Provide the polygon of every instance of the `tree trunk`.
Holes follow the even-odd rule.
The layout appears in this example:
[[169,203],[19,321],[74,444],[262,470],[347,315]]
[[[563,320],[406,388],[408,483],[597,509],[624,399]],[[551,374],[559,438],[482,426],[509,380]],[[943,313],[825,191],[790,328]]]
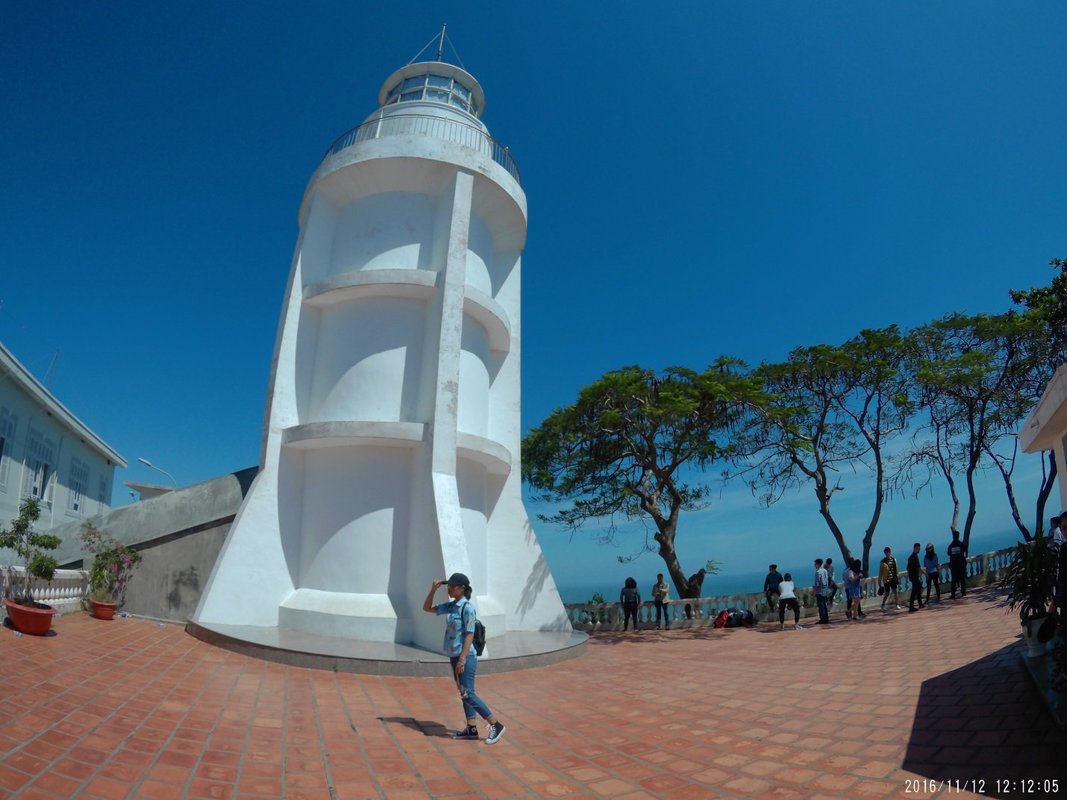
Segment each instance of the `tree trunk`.
[[661,518],[656,520],[659,531],[654,537],[659,544],[658,553],[663,560],[668,574],[676,589],[679,598],[688,598],[688,582],[679,561],[674,545],[676,529],[676,523]]
[[976,513],[977,500],[974,484],[974,475],[980,462],[980,450],[971,453],[966,473],[966,482],[968,493],[968,507],[962,535],[962,541],[965,552],[969,553],[969,539]]
[[1044,518],[1046,503],[1049,497],[1057,475],[1057,464],[1054,450],[1048,450],[1048,456],[1049,468],[1047,473],[1044,477],[1038,494],[1036,506],[1036,519],[1035,530],[1036,534],[1040,534],[1043,529]]
[[873,536],[880,518],[880,514],[884,501],[884,469],[880,449],[872,445],[876,459],[876,491],[875,504],[870,523],[866,530],[862,543],[862,567],[865,575],[869,558],[869,554],[873,540]]
[[[1002,477],[1013,520],[1026,541],[1031,541],[1032,537],[1029,530],[1022,521],[1015,495],[1011,474],[1011,471],[1006,469],[1000,459],[993,454],[987,446],[987,452],[996,465]],[[1011,461],[1014,465],[1014,454]],[[1018,445],[1016,441],[1016,450]]]
[[842,533],[830,511],[830,504],[831,494],[826,490],[824,486],[817,483],[815,488],[815,492],[819,503],[819,513],[824,519],[838,545],[843,558],[844,558],[846,565],[850,563],[853,557],[849,549]]

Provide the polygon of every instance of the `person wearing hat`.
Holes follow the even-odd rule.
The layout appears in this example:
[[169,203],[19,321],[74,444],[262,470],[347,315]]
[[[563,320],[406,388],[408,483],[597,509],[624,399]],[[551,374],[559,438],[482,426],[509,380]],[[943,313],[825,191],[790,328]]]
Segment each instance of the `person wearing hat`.
[[[477,656],[472,646],[477,618],[476,609],[470,601],[471,593],[470,582],[466,575],[456,572],[447,579],[435,579],[422,607],[424,611],[447,617],[443,648],[445,655],[449,656],[455,680],[460,691],[467,727],[453,734],[456,739],[478,739],[477,714],[489,723],[486,744],[495,744],[504,734],[505,726],[499,722],[486,704],[475,692]],[[434,594],[442,585],[446,585],[450,602],[433,605]]]

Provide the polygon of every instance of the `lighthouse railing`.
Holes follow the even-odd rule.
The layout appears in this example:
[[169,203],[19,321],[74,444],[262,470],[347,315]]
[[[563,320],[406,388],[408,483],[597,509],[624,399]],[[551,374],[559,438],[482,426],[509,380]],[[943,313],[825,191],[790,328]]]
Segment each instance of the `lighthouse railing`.
[[358,143],[369,140],[404,135],[426,136],[452,142],[483,153],[504,168],[517,182],[521,183],[520,172],[508,149],[479,128],[457,121],[429,115],[409,114],[391,114],[378,116],[345,133],[332,143],[323,158],[331,156]]

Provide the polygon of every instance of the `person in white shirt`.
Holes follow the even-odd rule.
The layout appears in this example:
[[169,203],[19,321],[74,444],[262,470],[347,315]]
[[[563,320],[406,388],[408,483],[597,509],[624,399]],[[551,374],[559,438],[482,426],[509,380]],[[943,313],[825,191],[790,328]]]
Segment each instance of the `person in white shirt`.
[[795,592],[795,586],[790,573],[785,573],[783,581],[778,585],[779,593],[779,609],[780,629],[784,629],[785,608],[791,608],[794,614],[794,631],[801,628],[799,623],[800,613],[800,609]]

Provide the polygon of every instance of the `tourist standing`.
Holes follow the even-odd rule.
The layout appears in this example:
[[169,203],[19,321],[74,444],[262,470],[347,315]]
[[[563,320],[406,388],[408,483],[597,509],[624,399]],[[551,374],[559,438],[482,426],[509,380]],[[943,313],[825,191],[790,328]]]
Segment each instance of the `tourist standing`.
[[835,575],[834,568],[832,564],[832,557],[825,558],[824,566],[828,575],[829,590],[828,603],[831,607],[834,603],[834,599],[838,590],[838,586],[835,580]]
[[966,595],[966,549],[960,540],[958,531],[952,530],[952,540],[947,549],[951,578],[951,586],[950,599],[955,599],[958,586],[961,598]]
[[[434,580],[423,604],[423,611],[447,617],[443,647],[444,654],[449,656],[454,678],[459,691],[466,720],[466,727],[452,735],[457,739],[478,739],[477,716],[481,716],[489,725],[485,744],[494,745],[504,734],[506,729],[474,691],[478,656],[473,648],[477,610],[470,600],[472,592],[467,576],[461,573],[454,573],[446,580]],[[437,589],[446,584],[449,602],[433,605],[433,599]]]
[[846,613],[849,619],[857,621],[865,616],[860,609],[861,595],[861,582],[862,576],[860,559],[854,559],[850,562],[849,567],[844,576],[847,606]]
[[926,586],[926,602],[930,603],[930,596],[931,584],[936,590],[936,600],[940,602],[940,564],[933,543],[928,543],[925,552],[923,560],[923,564],[927,579]]
[[784,628],[785,608],[791,608],[794,615],[794,624],[793,629],[797,630],[801,628],[799,623],[800,613],[800,607],[795,592],[795,586],[790,573],[786,573],[784,577],[778,584],[778,608],[780,624],[780,630]]
[[657,581],[652,590],[652,596],[654,601],[656,612],[656,627],[658,631],[661,626],[661,616],[665,627],[669,631],[669,623],[668,608],[666,604],[669,600],[669,586],[666,582],[662,573],[657,574]]
[[[911,584],[911,592],[909,602],[909,612],[914,612],[924,607],[922,596],[922,576],[923,572],[920,558],[921,544],[919,542],[914,543],[912,552],[908,558],[906,567],[909,580]],[[916,607],[916,600],[918,603],[918,609]]]
[[1063,530],[1064,524],[1064,519],[1062,515],[1050,519],[1049,537],[1051,545],[1057,548],[1064,544],[1066,538]]
[[899,584],[899,575],[897,562],[892,555],[891,548],[887,546],[884,550],[884,557],[880,563],[879,572],[880,594],[882,594],[881,609],[885,610],[886,604],[892,591],[895,607],[901,609],[898,592]]
[[783,579],[782,575],[778,571],[776,564],[769,564],[769,572],[765,579],[764,587],[764,591],[770,613],[772,614],[776,606],[775,595],[780,595],[779,587]]
[[634,631],[638,630],[637,619],[638,611],[641,601],[640,595],[636,581],[633,577],[628,577],[625,581],[624,587],[620,590],[620,602],[623,608],[624,616],[624,631],[628,629],[629,620],[632,618],[634,626]]
[[828,605],[829,587],[828,576],[823,564],[823,559],[817,558],[814,563],[815,567],[814,585],[814,589],[818,606],[819,618],[818,624],[824,625],[829,623]]

